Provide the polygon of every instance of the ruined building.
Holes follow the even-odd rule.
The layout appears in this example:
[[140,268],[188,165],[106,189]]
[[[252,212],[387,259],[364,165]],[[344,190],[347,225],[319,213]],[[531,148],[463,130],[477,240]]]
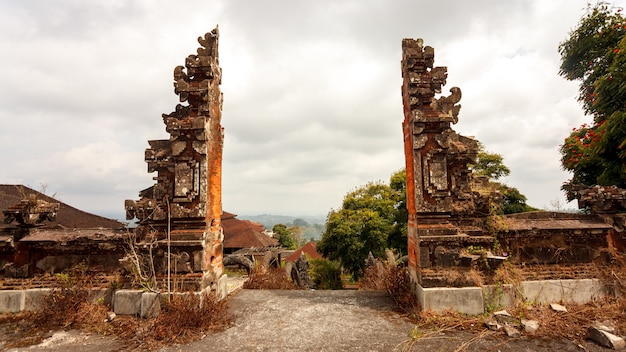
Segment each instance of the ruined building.
[[0,278],[2,269],[6,278],[23,278],[46,272],[53,273],[62,271],[79,264],[86,264],[95,270],[111,272],[119,268],[118,261],[125,253],[124,238],[126,233],[125,224],[82,211],[46,195],[22,185],[0,185],[0,207],[4,216],[4,221],[0,223]]
[[188,270],[203,273],[202,288],[217,286],[223,272],[222,259],[223,230],[221,224],[221,188],[223,129],[221,125],[222,95],[220,88],[222,74],[218,58],[218,45],[219,33],[216,29],[197,39],[200,45],[196,54],[189,55],[185,60],[185,66],[177,66],[174,70],[174,90],[182,104],[178,104],[173,112],[162,115],[166,130],[170,135],[169,140],[151,140],[145,152],[145,160],[148,165],[148,172],[156,172],[156,184],[140,192],[138,201],[126,200],[125,205],[128,221],[136,217],[139,221],[136,231],[139,240],[144,242],[157,241],[162,249],[170,245],[174,254],[186,257]]
[[434,48],[423,45],[423,40],[403,39],[402,44],[402,94],[404,110],[403,129],[407,176],[408,240],[409,266],[413,281],[424,285],[423,275],[426,268],[464,266],[476,259],[467,255],[467,248],[483,248],[495,252],[495,246],[501,253],[490,253],[488,259],[495,263],[506,260],[516,263],[552,264],[610,262],[613,248],[624,248],[624,217],[616,213],[625,209],[626,192],[612,189],[578,191],[581,206],[590,208],[590,214],[573,213],[535,212],[507,215],[501,215],[494,211],[503,196],[489,185],[488,179],[472,175],[469,165],[475,162],[478,149],[478,141],[458,134],[450,127],[459,120],[461,90],[456,87],[450,89],[450,95],[438,97],[447,80],[447,67],[434,67]]

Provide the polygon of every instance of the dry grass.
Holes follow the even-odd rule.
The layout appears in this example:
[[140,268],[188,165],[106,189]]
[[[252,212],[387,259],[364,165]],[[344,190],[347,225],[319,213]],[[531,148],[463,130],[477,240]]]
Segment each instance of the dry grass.
[[244,283],[243,288],[248,289],[271,289],[292,290],[299,289],[290,279],[284,269],[271,267],[272,268],[266,268],[261,266],[249,275],[249,279]]
[[6,348],[27,346],[39,343],[49,336],[51,331],[75,329],[106,335],[113,335],[124,340],[129,348],[139,348],[153,350],[172,343],[186,343],[201,338],[209,332],[224,329],[231,323],[227,300],[220,301],[213,295],[200,295],[191,293],[184,295],[174,296],[171,302],[165,304],[160,315],[152,319],[142,319],[130,316],[119,316],[111,322],[104,321],[111,308],[100,302],[94,302],[91,289],[84,284],[90,280],[83,278],[69,280],[67,276],[61,276],[59,283],[45,299],[40,309],[36,311],[17,314],[8,314],[0,316],[0,330],[4,330],[2,336],[10,336],[5,343]]
[[66,274],[58,276],[50,294],[44,298],[40,309],[30,312],[23,312],[15,316],[6,315],[0,318],[0,324],[5,324],[13,320],[15,324],[14,337],[6,342],[6,347],[20,347],[38,343],[47,337],[50,331],[59,330],[79,329],[106,334],[115,333],[115,328],[103,324],[107,313],[110,309],[102,303],[94,302],[93,291],[87,288],[87,284],[92,281],[92,277],[86,276],[74,278]]
[[398,266],[380,263],[380,265],[372,265],[367,267],[365,271],[364,276],[360,282],[361,289],[385,291],[392,297],[399,309],[410,316],[417,314],[421,309],[412,290],[411,282],[407,268]]
[[[506,263],[490,274],[485,280],[499,284],[512,284],[514,288],[521,282],[544,272],[565,278],[578,277],[582,275],[599,278],[610,292],[621,294],[622,298],[607,298],[584,304],[563,304],[569,309],[567,313],[554,312],[548,304],[534,304],[522,301],[518,298],[515,306],[506,309],[515,319],[514,324],[521,330],[521,319],[537,320],[541,328],[532,336],[538,338],[561,339],[580,344],[586,339],[589,327],[596,321],[615,327],[617,335],[626,335],[626,296],[623,295],[626,291],[626,271],[620,264],[609,267],[590,264],[584,265],[518,266]],[[410,350],[419,344],[418,340],[439,338],[447,332],[462,331],[472,334],[463,344],[458,346],[457,351],[462,351],[476,346],[480,340],[489,336],[504,337],[504,332],[487,330],[484,320],[491,319],[490,315],[470,316],[453,311],[440,312],[420,311],[415,305],[415,296],[410,290],[410,283],[405,269],[397,267],[390,267],[383,265],[372,265],[367,268],[361,283],[362,288],[387,291],[416,324],[414,329],[409,333],[410,337],[399,348],[406,350]],[[479,272],[470,270],[464,271],[445,270],[437,275],[453,283],[458,282],[460,273]],[[471,282],[481,282],[480,278],[469,276],[464,279]]]
[[567,339],[573,341],[581,341],[586,337],[588,329],[594,321],[603,322],[615,327],[617,336],[626,334],[626,321],[623,316],[626,316],[626,298],[608,298],[584,304],[565,304],[569,312],[563,313],[553,311],[548,305],[538,305],[530,307],[526,307],[520,306],[508,311],[516,317],[535,320],[539,321],[540,327],[536,335],[546,337],[555,337]]
[[[131,329],[126,329],[122,337],[128,339],[136,346],[153,350],[166,345],[187,343],[202,338],[209,332],[222,330],[229,326],[232,320],[228,308],[227,302],[218,300],[215,295],[200,295],[193,292],[187,294],[173,296],[171,302],[165,305],[160,315],[153,319],[143,321],[136,319],[120,324],[120,327],[131,325]],[[132,326],[138,322],[136,328],[132,330]]]

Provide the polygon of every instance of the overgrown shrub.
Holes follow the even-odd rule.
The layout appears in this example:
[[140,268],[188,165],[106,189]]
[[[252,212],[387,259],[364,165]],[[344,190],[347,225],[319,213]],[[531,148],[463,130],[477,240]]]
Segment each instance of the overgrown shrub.
[[86,329],[97,331],[102,331],[103,320],[109,308],[101,302],[96,302],[94,297],[96,292],[91,289],[95,280],[93,275],[90,275],[85,271],[80,270],[81,266],[77,266],[62,273],[56,274],[56,282],[52,288],[50,293],[44,297],[39,309],[28,314],[28,320],[37,321],[37,326],[41,329],[53,330],[61,328],[67,328]]
[[414,314],[420,311],[421,309],[415,293],[412,288],[410,276],[407,268],[403,266],[390,266],[388,269],[388,274],[385,281],[385,290],[393,299],[399,308],[408,314]]
[[218,300],[214,293],[201,295],[192,293],[174,296],[170,303],[165,303],[159,316],[152,319],[142,319],[130,316],[118,316],[112,322],[106,319],[111,308],[100,301],[94,301],[93,290],[86,283],[91,281],[87,278],[79,277],[63,274],[58,276],[58,284],[45,298],[37,312],[20,313],[19,320],[0,319],[0,323],[15,321],[15,329],[10,340],[6,341],[5,347],[20,347],[40,343],[51,331],[65,329],[75,329],[107,335],[114,335],[124,340],[126,345],[131,348],[139,347],[153,350],[170,343],[186,343],[200,338],[210,331],[220,330],[228,326],[231,320],[226,300]]
[[266,268],[261,266],[249,275],[249,279],[244,283],[243,288],[248,289],[298,289],[298,287],[292,282],[283,268]]
[[366,289],[379,290],[387,292],[392,298],[401,310],[408,314],[415,314],[421,310],[421,308],[413,291],[408,268],[387,263],[382,263],[378,260],[375,265],[370,265],[366,268],[364,277],[361,282],[361,288]]
[[343,285],[341,279],[341,266],[339,262],[322,259],[312,259],[310,262],[310,275],[316,289],[333,290],[342,289]]
[[137,345],[153,350],[162,346],[174,343],[183,344],[200,338],[210,331],[221,331],[231,323],[232,319],[228,309],[227,301],[218,299],[215,294],[198,294],[190,291],[186,294],[173,296],[170,302],[165,304],[160,315],[155,318],[145,322],[145,326],[135,330],[132,337]]

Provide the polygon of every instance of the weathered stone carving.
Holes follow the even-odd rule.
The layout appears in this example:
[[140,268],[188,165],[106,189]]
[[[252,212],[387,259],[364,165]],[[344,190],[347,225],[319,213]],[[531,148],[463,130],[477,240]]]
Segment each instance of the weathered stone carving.
[[3,211],[5,224],[9,224],[15,221],[18,222],[21,227],[33,227],[41,225],[45,221],[54,221],[60,206],[59,203],[50,203],[36,198],[35,194],[31,194],[27,198],[22,200],[17,204]]
[[[407,163],[407,173],[412,175],[413,184],[409,186],[413,192],[416,212],[423,213],[440,213],[449,215],[460,212],[472,212],[471,179],[467,164],[475,161],[478,145],[474,139],[457,135],[449,125],[458,121],[458,115],[461,106],[457,104],[461,98],[461,90],[457,87],[451,88],[451,96],[435,98],[436,93],[440,93],[442,85],[446,83],[447,67],[433,67],[434,57],[434,49],[428,46],[424,47],[422,40],[404,39],[402,64],[403,80],[403,97],[405,108],[405,119],[404,126]],[[461,206],[457,203],[468,203]]]
[[[136,217],[139,221],[136,231],[140,238],[150,235],[165,241],[169,227],[172,246],[187,254],[188,259],[197,255],[191,256],[187,253],[201,250],[203,276],[202,283],[203,288],[214,285],[222,275],[222,249],[223,231],[221,225],[221,179],[223,132],[221,124],[222,94],[219,87],[222,74],[218,58],[218,27],[198,39],[200,45],[196,54],[187,56],[184,66],[177,66],[174,70],[174,91],[179,97],[180,102],[188,105],[178,104],[173,112],[162,115],[166,130],[170,135],[169,140],[152,140],[148,142],[150,146],[145,152],[145,160],[148,165],[148,173],[156,172],[156,184],[140,192],[138,201],[125,200],[126,218],[130,220]],[[198,262],[185,267],[199,267]]]
[[447,79],[447,68],[434,66],[434,49],[424,45],[422,40],[404,39],[402,43],[402,91],[404,111],[403,127],[407,177],[408,242],[409,268],[413,282],[434,286],[431,267],[457,266],[475,262],[474,256],[462,253],[469,245],[493,250],[496,237],[500,253],[486,255],[488,267],[493,268],[504,260],[520,263],[531,262],[543,264],[597,262],[610,262],[609,244],[619,250],[626,249],[624,231],[626,224],[626,191],[613,187],[596,186],[588,188],[575,187],[569,190],[579,201],[579,207],[589,209],[592,215],[542,212],[502,215],[497,213],[497,206],[504,198],[492,185],[486,177],[473,176],[467,164],[475,163],[479,144],[474,139],[462,136],[452,130],[451,125],[457,122],[460,109],[461,90],[456,87],[450,88],[450,95],[436,98]]
[[615,186],[603,186],[597,185],[588,187],[582,185],[569,187],[568,191],[573,193],[578,202],[579,209],[589,209],[591,213],[598,214],[613,214],[626,212],[626,189],[622,189]]
[[[420,244],[423,237],[440,240],[439,236],[467,236],[460,228],[465,218],[473,217],[477,204],[484,203],[484,200],[475,201],[475,194],[472,190],[472,177],[468,164],[475,162],[479,145],[476,140],[459,135],[451,128],[451,124],[457,122],[460,109],[461,90],[457,87],[450,88],[450,96],[435,97],[446,83],[447,75],[447,67],[433,67],[434,59],[434,48],[424,45],[422,40],[404,39],[402,43],[403,54],[401,63],[403,80],[402,91],[405,118],[403,124],[407,177],[407,205],[409,213],[408,231],[409,245],[409,264],[415,279],[419,282]],[[428,254],[429,249],[425,247],[420,250]]]

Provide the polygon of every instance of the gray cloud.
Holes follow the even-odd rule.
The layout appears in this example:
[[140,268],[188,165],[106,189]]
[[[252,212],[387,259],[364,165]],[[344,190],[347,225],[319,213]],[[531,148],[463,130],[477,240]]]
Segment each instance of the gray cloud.
[[153,183],[142,157],[148,140],[167,138],[160,116],[173,110],[177,102],[172,85],[172,70],[197,48],[196,38],[220,23],[220,63],[223,68],[224,109],[222,122],[225,128],[223,199],[224,209],[237,213],[325,214],[331,207],[338,207],[346,192],[369,181],[388,180],[391,173],[403,167],[401,80],[400,72],[401,38],[420,37],[436,49],[436,64],[450,68],[447,87],[460,86],[463,92],[460,122],[454,127],[460,134],[476,136],[491,151],[502,154],[513,173],[505,181],[521,190],[534,206],[546,206],[554,199],[563,199],[558,187],[569,176],[560,170],[558,146],[571,129],[586,120],[575,100],[577,86],[558,77],[559,58],[557,47],[584,12],[586,1],[445,1],[433,2],[364,0],[356,1],[191,1],[182,6],[163,1],[110,2],[65,0],[53,2],[20,1],[0,3],[0,45],[7,49],[0,54],[4,69],[0,71],[0,141],[3,183],[24,183],[38,189],[44,183],[48,191],[77,207],[115,217],[123,217],[123,199],[137,197],[137,192]]

